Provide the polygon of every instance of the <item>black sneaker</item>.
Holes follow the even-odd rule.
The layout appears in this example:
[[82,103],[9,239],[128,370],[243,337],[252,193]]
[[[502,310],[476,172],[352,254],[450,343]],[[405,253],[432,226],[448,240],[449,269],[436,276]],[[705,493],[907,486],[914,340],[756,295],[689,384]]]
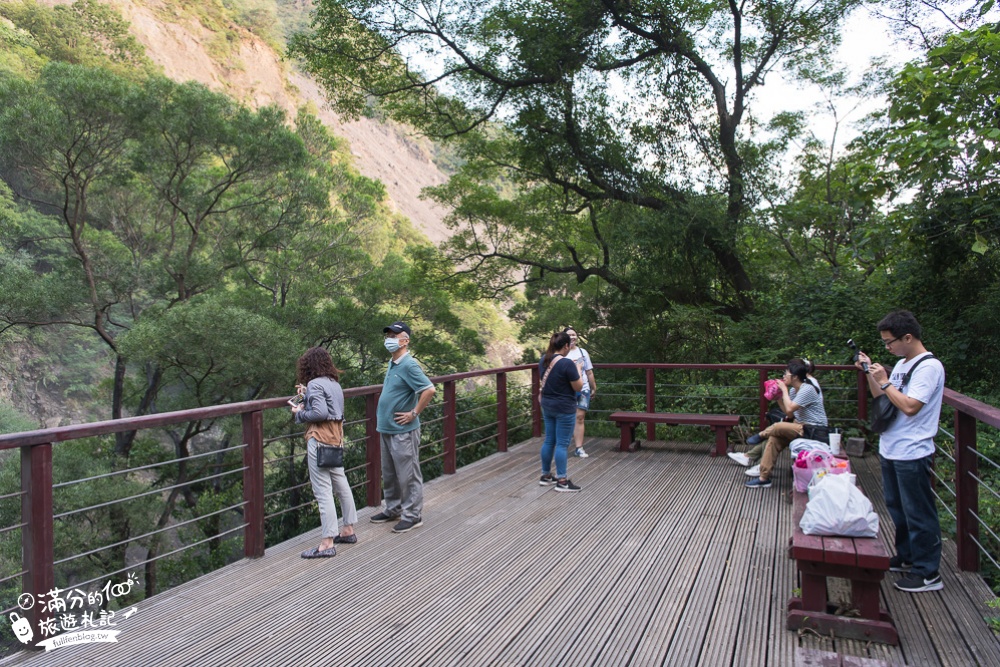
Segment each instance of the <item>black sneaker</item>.
[[544,486],[550,486],[556,484],[557,482],[556,478],[550,474],[545,474],[547,475],[542,475],[539,481],[539,485]]
[[763,439],[759,433],[756,433],[748,437],[747,437],[745,442],[750,445],[756,445],[762,443]]
[[395,525],[392,532],[397,533],[404,533],[416,528],[422,526],[422,519],[417,519],[414,521],[404,519]]
[[384,512],[375,515],[370,518],[370,523],[384,523],[398,520],[400,516],[391,514]]
[[564,479],[566,480],[557,481],[555,489],[558,492],[579,492],[583,489],[576,485],[568,478]]
[[752,477],[745,482],[745,487],[750,488],[770,488],[772,484],[769,479],[765,479],[758,477]]
[[919,592],[925,592],[939,590],[943,589],[943,583],[938,572],[934,572],[927,575],[922,575],[911,572],[894,584],[896,588],[902,591],[914,593]]
[[889,562],[889,570],[893,572],[903,572],[901,573],[909,572],[912,567],[912,563],[906,562],[899,556],[897,555],[891,558]]

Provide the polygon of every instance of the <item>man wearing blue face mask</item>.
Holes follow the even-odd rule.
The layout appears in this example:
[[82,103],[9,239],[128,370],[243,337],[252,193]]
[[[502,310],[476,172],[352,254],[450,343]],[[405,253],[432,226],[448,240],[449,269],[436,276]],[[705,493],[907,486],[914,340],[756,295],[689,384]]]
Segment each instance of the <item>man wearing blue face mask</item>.
[[423,483],[419,457],[420,435],[419,415],[427,406],[435,393],[435,388],[414,358],[409,354],[410,328],[403,322],[396,322],[384,328],[385,346],[392,356],[388,366],[377,408],[377,430],[380,434],[382,479],[385,505],[382,512],[370,518],[371,523],[382,523],[399,520],[392,532],[406,532],[422,525]]

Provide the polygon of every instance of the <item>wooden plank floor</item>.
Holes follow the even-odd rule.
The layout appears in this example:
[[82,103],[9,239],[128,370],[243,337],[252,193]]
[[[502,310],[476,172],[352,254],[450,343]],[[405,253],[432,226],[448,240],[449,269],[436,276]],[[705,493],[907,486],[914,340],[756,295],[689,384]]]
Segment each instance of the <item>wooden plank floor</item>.
[[[138,604],[138,613],[118,624],[119,643],[64,647],[49,653],[19,653],[0,665],[141,665],[283,665],[434,666],[615,665],[788,666],[805,663],[820,650],[858,657],[857,665],[1000,665],[1000,647],[983,620],[991,594],[980,578],[954,571],[954,545],[946,544],[945,590],[910,596],[883,584],[884,603],[896,620],[902,641],[900,648],[806,635],[784,630],[785,603],[799,584],[785,549],[790,535],[789,470],[782,464],[772,489],[745,490],[743,468],[707,455],[708,445],[652,443],[637,453],[619,453],[610,439],[587,441],[590,459],[570,459],[570,476],[585,489],[579,494],[562,494],[538,485],[537,439],[426,484],[424,527],[403,535],[391,534],[391,524],[368,524],[375,507],[360,511],[359,544],[342,546],[334,559],[309,561],[298,554],[318,541],[318,530],[271,548],[261,560],[241,561]],[[882,503],[875,458],[854,459],[863,486],[882,514],[883,537],[891,544],[891,526]]]

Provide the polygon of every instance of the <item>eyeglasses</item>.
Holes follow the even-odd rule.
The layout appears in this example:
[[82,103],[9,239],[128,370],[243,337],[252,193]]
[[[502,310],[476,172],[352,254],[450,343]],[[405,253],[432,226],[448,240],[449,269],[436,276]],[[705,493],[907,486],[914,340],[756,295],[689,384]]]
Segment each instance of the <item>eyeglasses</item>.
[[903,336],[896,337],[889,340],[885,340],[880,338],[881,343],[888,349],[894,342],[898,341],[906,335],[905,333]]

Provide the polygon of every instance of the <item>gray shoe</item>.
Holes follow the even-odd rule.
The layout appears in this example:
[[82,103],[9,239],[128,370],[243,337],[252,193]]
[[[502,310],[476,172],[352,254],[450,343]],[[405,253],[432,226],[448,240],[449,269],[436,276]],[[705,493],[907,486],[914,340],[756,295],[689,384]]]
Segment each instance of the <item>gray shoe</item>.
[[422,526],[422,519],[417,519],[414,521],[404,519],[395,525],[392,532],[397,533],[404,533],[416,528]]
[[398,520],[400,518],[398,515],[394,515],[384,512],[375,515],[370,518],[370,523],[385,523]]
[[912,568],[912,564],[904,561],[899,555],[891,557],[889,570],[893,572],[908,573]]

